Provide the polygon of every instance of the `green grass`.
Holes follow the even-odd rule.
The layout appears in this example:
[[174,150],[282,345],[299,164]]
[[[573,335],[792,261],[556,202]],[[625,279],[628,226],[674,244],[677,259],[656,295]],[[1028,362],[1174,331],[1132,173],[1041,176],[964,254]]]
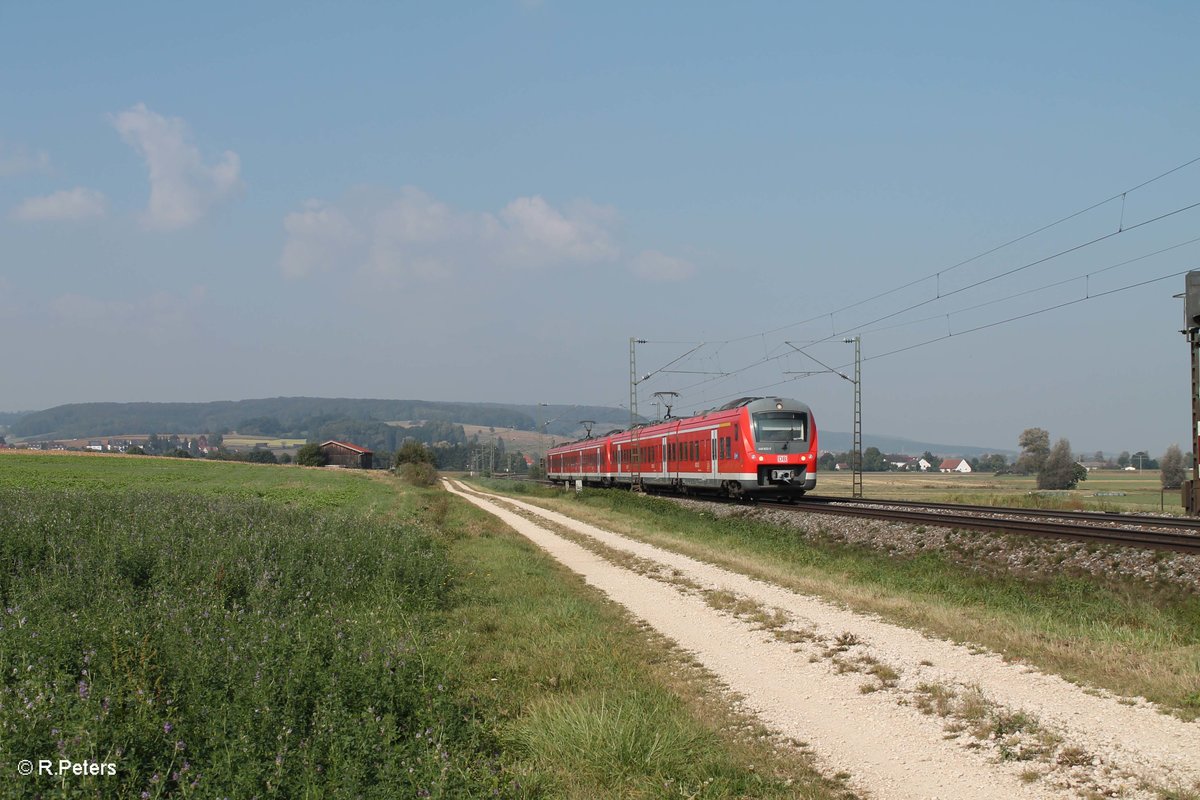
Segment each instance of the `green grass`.
[[747,721],[734,716],[709,681],[682,656],[631,625],[620,609],[598,599],[595,592],[486,513],[457,502],[450,505],[445,523],[461,537],[451,551],[461,574],[474,577],[457,585],[455,601],[447,611],[448,630],[456,630],[462,685],[472,687],[472,699],[491,716],[526,790],[555,797],[674,797],[689,798],[760,797],[846,797],[842,783],[821,777],[803,756],[776,752],[768,741],[732,732],[747,730]]
[[[802,755],[780,752],[732,712],[704,675],[499,521],[435,489],[415,489],[385,475],[154,458],[6,454],[0,457],[0,769],[0,797],[677,797],[845,797],[844,785],[820,776]],[[115,763],[115,776],[16,779],[15,763],[25,758]]]
[[0,488],[83,489],[96,492],[121,492],[160,489],[216,497],[258,498],[284,505],[302,508],[357,509],[367,512],[392,508],[398,501],[394,489],[377,474],[362,471],[309,469],[300,467],[139,456],[32,454],[0,451]]
[[[810,593],[821,595],[909,626],[926,629],[955,640],[977,642],[1013,658],[1027,660],[1047,670],[1122,694],[1143,696],[1172,709],[1185,719],[1200,715],[1200,594],[1177,588],[1149,585],[1133,577],[1115,576],[1105,580],[1060,575],[1039,577],[973,569],[934,551],[903,559],[888,553],[803,537],[796,532],[740,515],[724,517],[684,509],[669,500],[620,491],[585,491],[580,494],[523,486],[525,496],[618,531]],[[490,488],[510,492],[506,482],[491,482]]]
[[[863,494],[872,498],[1043,508],[1152,513],[1181,514],[1183,510],[1179,490],[1162,491],[1159,471],[1128,472],[1117,470],[1094,470],[1075,490],[1047,493],[1037,492],[1035,476],[995,475],[991,473],[953,474],[927,473],[864,473],[863,478]],[[822,471],[818,477],[818,492],[823,495],[846,496],[851,495],[851,477],[848,472]]]
[[[47,791],[74,797],[353,797],[510,795],[493,733],[460,698],[439,626],[455,577],[445,543],[423,519],[424,501],[398,493],[388,482],[356,473],[149,458],[7,455],[0,457],[0,766],[0,797],[24,797]],[[15,779],[17,762],[24,758],[114,763],[114,776]]]

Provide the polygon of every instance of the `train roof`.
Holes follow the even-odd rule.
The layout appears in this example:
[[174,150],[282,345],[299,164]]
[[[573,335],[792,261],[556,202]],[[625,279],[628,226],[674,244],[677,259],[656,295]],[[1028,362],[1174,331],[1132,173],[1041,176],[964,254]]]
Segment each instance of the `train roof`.
[[783,410],[797,411],[811,413],[811,408],[803,402],[788,398],[760,396],[745,396],[729,402],[719,407],[710,409],[685,417],[672,417],[667,419],[646,421],[625,429],[614,429],[598,436],[591,436],[557,445],[548,449],[551,451],[566,447],[585,444],[591,441],[598,441],[614,436],[635,431],[642,428],[658,425],[673,421],[704,418],[712,414],[747,407],[749,412],[753,413],[762,411]]

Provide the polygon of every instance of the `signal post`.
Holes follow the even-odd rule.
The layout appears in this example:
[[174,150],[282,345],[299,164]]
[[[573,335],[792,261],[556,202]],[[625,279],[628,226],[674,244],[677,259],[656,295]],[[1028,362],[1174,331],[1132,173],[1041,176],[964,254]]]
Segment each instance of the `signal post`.
[[1191,400],[1192,418],[1191,437],[1193,466],[1191,479],[1184,482],[1182,489],[1182,499],[1187,515],[1200,515],[1200,271],[1191,271],[1186,274],[1185,301],[1185,330],[1181,332],[1187,337],[1190,349],[1191,371]]

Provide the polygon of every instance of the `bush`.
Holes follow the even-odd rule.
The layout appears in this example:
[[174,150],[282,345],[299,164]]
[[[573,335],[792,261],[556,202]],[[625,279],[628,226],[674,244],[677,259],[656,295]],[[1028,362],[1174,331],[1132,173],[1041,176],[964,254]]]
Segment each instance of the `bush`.
[[409,440],[395,453],[394,465],[398,468],[405,464],[426,463],[432,465],[435,461],[433,453],[420,442]]
[[403,480],[411,485],[421,487],[430,487],[436,483],[438,473],[432,464],[425,462],[403,463],[397,467],[397,472]]
[[321,467],[326,465],[327,460],[318,443],[309,443],[300,448],[296,457],[296,463],[302,466],[308,466]]
[[244,460],[253,463],[277,464],[277,458],[272,450],[257,448],[245,453]]

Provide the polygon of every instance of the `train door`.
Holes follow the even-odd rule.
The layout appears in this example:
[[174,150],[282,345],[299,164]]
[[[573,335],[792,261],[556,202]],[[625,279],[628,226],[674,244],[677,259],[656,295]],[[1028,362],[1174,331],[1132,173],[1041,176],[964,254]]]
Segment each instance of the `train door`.
[[668,440],[665,435],[661,437],[661,471],[664,479],[668,478]]
[[715,479],[718,474],[718,433],[715,429],[710,432],[710,477]]

